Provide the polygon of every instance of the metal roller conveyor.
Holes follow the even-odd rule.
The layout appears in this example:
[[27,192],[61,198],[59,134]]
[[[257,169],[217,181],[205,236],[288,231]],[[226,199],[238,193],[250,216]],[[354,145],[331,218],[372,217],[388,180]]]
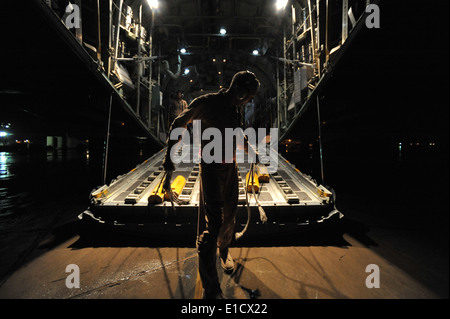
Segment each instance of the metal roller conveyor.
[[[162,150],[126,174],[120,176],[109,185],[104,185],[91,193],[91,207],[80,215],[80,219],[98,224],[123,225],[171,225],[196,225],[199,204],[200,176],[200,165],[187,160],[177,164],[172,176],[172,189],[184,203],[184,205],[172,204],[163,193],[158,193],[162,188],[164,173],[162,162],[166,150]],[[268,173],[264,166],[260,166],[256,171],[255,192],[247,184],[247,178],[250,168],[250,163],[238,164],[238,182],[239,192],[238,203],[237,224],[245,224],[247,219],[247,199],[251,210],[251,223],[261,223],[257,207],[258,203],[263,208],[268,218],[268,224],[295,224],[316,223],[329,220],[331,216],[341,218],[342,214],[335,209],[334,199],[331,192],[322,185],[318,185],[312,178],[306,175],[285,160],[282,156],[278,155],[278,164],[276,172]],[[188,151],[185,156],[192,155]]]

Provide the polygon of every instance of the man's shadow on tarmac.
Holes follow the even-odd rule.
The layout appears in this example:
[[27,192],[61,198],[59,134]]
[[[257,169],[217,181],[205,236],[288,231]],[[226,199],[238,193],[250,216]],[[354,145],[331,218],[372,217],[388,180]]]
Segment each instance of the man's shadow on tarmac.
[[[344,234],[348,234],[367,247],[379,246],[366,234],[370,231],[370,227],[359,222],[345,218],[327,225],[317,225],[308,227],[300,226],[287,229],[281,228],[274,228],[269,225],[250,225],[244,236],[238,240],[233,240],[231,247],[272,247],[295,246],[324,246],[347,247],[352,245],[344,238]],[[195,248],[196,225],[185,226],[182,230],[158,233],[147,232],[136,234],[131,231],[127,232],[117,232],[106,230],[85,229],[79,224],[72,223],[71,225],[64,225],[53,231],[54,242],[47,245],[55,246],[60,242],[66,240],[68,236],[78,235],[78,239],[68,247],[75,249],[79,249],[91,247],[148,247],[152,248],[169,247],[178,247]],[[236,231],[240,231],[242,226],[237,224]]]
[[[344,217],[339,222],[328,225],[320,225],[316,227],[303,227],[293,228],[288,231],[276,231],[269,235],[264,235],[266,229],[260,225],[249,225],[249,231],[241,239],[232,241],[231,248],[270,247],[285,247],[294,246],[302,247],[317,246],[348,247],[352,246],[343,235],[348,234],[367,247],[379,246],[367,234],[371,228],[361,223]],[[47,240],[39,245],[41,249],[51,249],[71,239],[76,238],[67,247],[75,250],[87,248],[104,247],[147,247],[151,248],[174,247],[183,247],[195,249],[195,229],[184,228],[185,232],[174,236],[158,237],[150,234],[116,233],[108,231],[98,231],[90,229],[83,229],[79,223],[72,222],[55,228]],[[256,299],[263,298],[278,299],[282,297],[260,280],[257,274],[252,273],[246,265],[254,259],[264,257],[251,257],[244,255],[235,255],[235,268],[231,275],[218,271],[225,295],[229,298],[246,299]],[[323,287],[311,287],[295,278],[290,278],[283,274],[272,261],[265,259],[273,267],[273,271],[277,271],[289,281],[294,281],[299,290],[295,294],[295,298],[308,298],[307,291],[314,289],[319,292]],[[347,298],[338,291],[322,291],[328,295],[334,295],[338,298]],[[236,231],[240,231],[243,225],[236,225]]]

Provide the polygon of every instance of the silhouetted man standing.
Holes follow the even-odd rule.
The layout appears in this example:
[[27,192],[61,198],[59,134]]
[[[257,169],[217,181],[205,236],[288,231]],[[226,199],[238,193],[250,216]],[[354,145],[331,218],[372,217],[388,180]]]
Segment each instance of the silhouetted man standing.
[[[236,161],[236,151],[233,147],[232,158],[226,158],[225,146],[225,128],[235,129],[242,126],[242,109],[255,95],[259,86],[259,81],[253,73],[248,71],[242,71],[235,74],[228,89],[223,89],[216,93],[207,94],[197,98],[173,122],[169,134],[173,129],[186,126],[194,120],[201,120],[201,126],[202,132],[209,128],[216,128],[221,131],[222,143],[222,162],[205,163],[202,155],[201,166],[201,179],[205,208],[204,217],[199,218],[200,229],[197,240],[197,244],[199,260],[199,271],[204,290],[204,298],[213,299],[223,299],[223,295],[218,278],[216,266],[216,251],[218,246],[222,268],[226,271],[233,271],[235,262],[229,253],[229,247],[233,237],[238,200],[238,177]],[[175,169],[170,155],[172,147],[178,142],[169,138],[167,152],[163,165],[166,171],[171,172]],[[202,150],[206,143],[202,140]]]

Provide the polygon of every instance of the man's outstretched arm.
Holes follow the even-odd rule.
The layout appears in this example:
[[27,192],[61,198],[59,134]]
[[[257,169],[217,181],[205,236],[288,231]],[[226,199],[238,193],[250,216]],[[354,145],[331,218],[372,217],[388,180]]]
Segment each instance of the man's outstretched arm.
[[188,108],[183,111],[173,122],[170,128],[168,133],[167,144],[167,148],[164,161],[162,165],[166,171],[172,171],[175,169],[174,165],[170,156],[172,147],[180,140],[172,140],[170,137],[173,130],[177,128],[186,128],[188,124],[192,122],[194,119],[201,118],[201,113],[203,109],[203,104],[195,100],[188,106]]

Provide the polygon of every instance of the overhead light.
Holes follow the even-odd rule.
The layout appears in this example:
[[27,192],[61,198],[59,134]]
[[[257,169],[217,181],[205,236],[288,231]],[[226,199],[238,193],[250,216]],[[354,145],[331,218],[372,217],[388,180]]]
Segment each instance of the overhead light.
[[188,75],[190,72],[190,71],[187,67],[184,71],[184,75]]
[[158,9],[159,5],[159,4],[158,0],[147,0],[147,2],[151,9]]
[[180,53],[185,54],[187,52],[185,48],[181,48],[180,51]]
[[214,58],[211,60],[214,62],[216,62],[216,59]]
[[287,4],[288,0],[276,0],[276,4],[275,5],[277,10],[281,10],[285,9],[285,8]]
[[0,132],[0,137],[5,137],[9,134],[8,133],[1,131]]
[[227,33],[226,29],[222,27],[219,32],[220,32],[221,35],[225,35]]
[[255,49],[255,51],[254,49],[252,53],[254,54],[252,55],[258,55],[259,53],[259,51]]

